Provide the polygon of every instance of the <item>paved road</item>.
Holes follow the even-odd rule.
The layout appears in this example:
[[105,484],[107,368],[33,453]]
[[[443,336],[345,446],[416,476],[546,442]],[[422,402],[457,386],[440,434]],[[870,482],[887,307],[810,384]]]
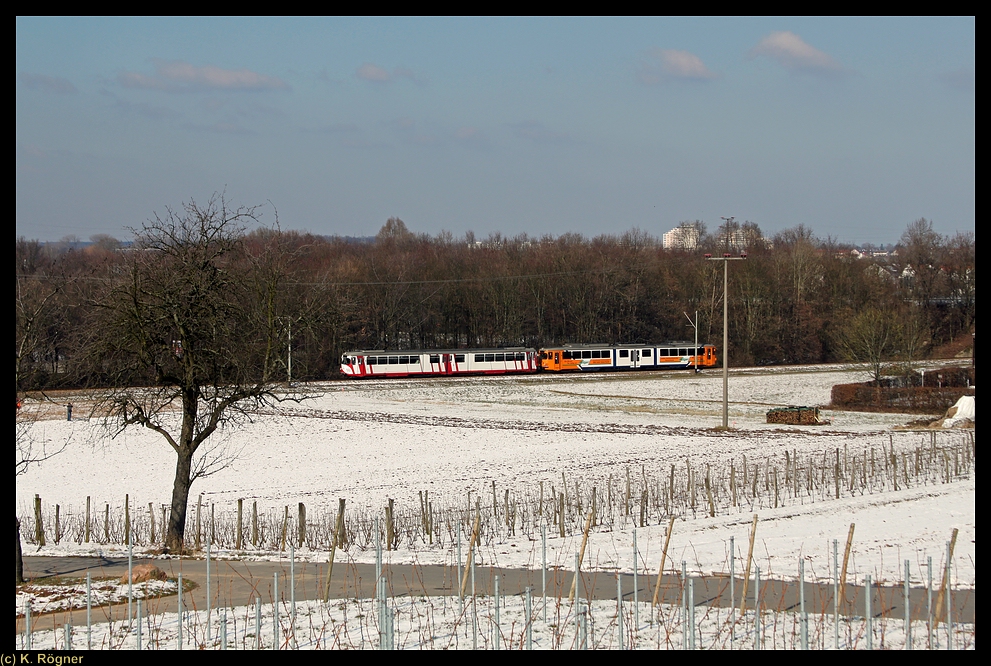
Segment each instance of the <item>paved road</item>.
[[[212,561],[211,560],[211,607],[250,605],[259,597],[263,603],[272,601],[274,574],[279,574],[279,597],[288,598],[290,562]],[[452,566],[384,565],[391,596],[438,596],[455,594],[457,572]],[[85,579],[87,571],[95,578],[127,576],[127,560],[86,557],[24,557],[25,577],[32,579],[51,576]],[[374,596],[375,565],[337,562],[334,567],[330,593],[332,598],[356,597],[369,598]],[[164,570],[172,579],[182,572],[184,580],[196,583],[197,587],[184,595],[186,609],[206,609],[206,561],[202,559],[135,560],[135,564],[150,563]],[[531,587],[535,595],[541,594],[541,571],[479,567],[474,574],[477,594],[489,595],[496,575],[500,576],[502,593],[512,595]],[[798,582],[762,581],[760,593],[763,607],[778,611],[799,609]],[[695,605],[728,607],[731,603],[728,576],[694,577]],[[322,598],[327,565],[298,562],[295,568],[296,600]],[[904,594],[902,586],[873,586],[871,606],[876,616],[904,617]],[[583,598],[614,599],[616,594],[615,573],[584,573],[580,593]],[[805,583],[806,609],[811,613],[833,612],[833,586]],[[85,610],[54,613],[35,618],[34,628],[60,627],[66,622],[82,627],[86,621]],[[965,622],[975,622],[975,593],[971,591],[953,594],[953,619]],[[573,575],[559,570],[548,570],[547,596],[569,596]],[[843,615],[862,615],[864,611],[865,587],[847,584]],[[664,575],[661,587],[661,601],[680,604],[682,585],[680,576]],[[914,619],[926,617],[927,595],[925,588],[913,588],[909,594]],[[125,604],[94,610],[93,622],[120,618],[128,612]],[[177,601],[175,596],[145,602],[149,613],[175,612]],[[639,576],[637,594],[640,601],[651,599],[656,578]],[[633,600],[633,575],[623,575],[623,598]],[[738,577],[735,583],[736,602],[740,602],[743,584]],[[752,606],[753,592],[752,585],[746,602]],[[17,631],[23,631],[23,619],[17,620]]]

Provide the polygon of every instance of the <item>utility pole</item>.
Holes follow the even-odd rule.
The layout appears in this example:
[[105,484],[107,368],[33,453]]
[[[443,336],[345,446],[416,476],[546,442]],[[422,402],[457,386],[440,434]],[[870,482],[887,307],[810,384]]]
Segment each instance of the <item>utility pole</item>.
[[[724,283],[723,298],[724,302],[723,323],[723,346],[722,350],[723,360],[723,394],[722,429],[728,429],[728,261],[743,260],[747,258],[746,252],[741,252],[739,256],[734,257],[727,251],[722,257],[714,257],[709,254],[704,255],[706,260],[717,261],[722,261],[724,266]],[[727,234],[734,217],[721,217],[727,224]]]

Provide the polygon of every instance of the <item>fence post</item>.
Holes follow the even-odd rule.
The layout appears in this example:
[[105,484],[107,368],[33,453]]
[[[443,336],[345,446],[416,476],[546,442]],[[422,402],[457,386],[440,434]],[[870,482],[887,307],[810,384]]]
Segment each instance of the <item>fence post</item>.
[[237,515],[236,538],[235,550],[241,550],[243,547],[243,535],[242,531],[243,525],[243,499],[239,498],[237,502]]
[[42,518],[41,499],[39,494],[35,494],[35,541],[40,546],[45,546],[45,539]]
[[306,512],[304,503],[300,502],[298,505],[298,514],[299,518],[298,525],[298,542],[300,549],[306,544]]

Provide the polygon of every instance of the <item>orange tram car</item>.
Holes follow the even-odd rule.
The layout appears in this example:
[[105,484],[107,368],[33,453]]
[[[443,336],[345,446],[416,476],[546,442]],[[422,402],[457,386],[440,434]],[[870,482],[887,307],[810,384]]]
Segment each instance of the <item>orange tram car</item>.
[[548,371],[603,371],[702,368],[715,366],[717,362],[715,346],[710,344],[696,346],[690,342],[668,342],[655,345],[567,345],[556,348],[545,348],[540,350],[542,369]]
[[567,345],[536,350],[532,348],[467,349],[447,350],[372,350],[350,351],[342,356],[340,369],[344,376],[357,378],[376,377],[452,376],[535,373],[541,370],[551,372],[677,369],[714,367],[717,363],[715,346],[706,344],[697,346],[690,342],[669,342],[652,345],[621,344],[617,345]]

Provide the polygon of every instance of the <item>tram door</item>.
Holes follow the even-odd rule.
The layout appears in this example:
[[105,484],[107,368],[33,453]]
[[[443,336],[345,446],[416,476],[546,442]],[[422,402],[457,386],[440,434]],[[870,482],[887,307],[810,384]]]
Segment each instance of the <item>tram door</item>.
[[630,350],[630,368],[640,368],[640,350],[635,350]]
[[441,372],[444,374],[452,374],[453,372],[452,362],[453,362],[453,354],[443,354],[442,357]]

